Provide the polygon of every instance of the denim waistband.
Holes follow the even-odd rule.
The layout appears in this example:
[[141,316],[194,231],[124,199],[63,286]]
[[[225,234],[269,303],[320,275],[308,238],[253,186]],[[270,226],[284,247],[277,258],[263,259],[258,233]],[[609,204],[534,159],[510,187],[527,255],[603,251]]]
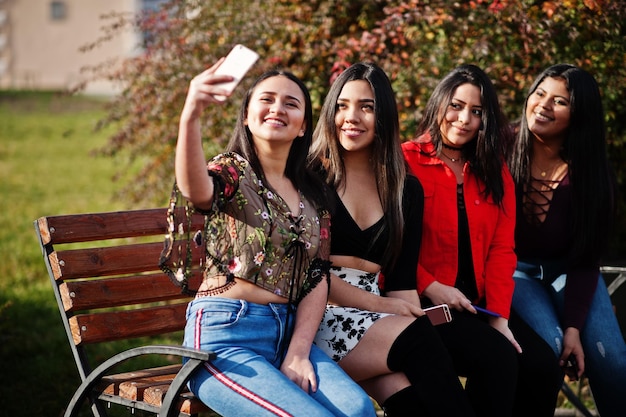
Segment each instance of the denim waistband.
[[529,275],[534,276],[548,283],[553,282],[558,277],[566,272],[566,262],[562,260],[555,260],[551,261],[541,260],[534,260],[524,259],[522,260],[518,260],[516,269]]
[[295,308],[288,304],[274,303],[266,304],[268,305],[252,303],[242,299],[233,299],[222,297],[202,297],[191,301],[188,307],[188,311],[195,311],[201,308],[206,310],[221,311],[242,312],[243,314],[265,316],[285,315],[289,310]]

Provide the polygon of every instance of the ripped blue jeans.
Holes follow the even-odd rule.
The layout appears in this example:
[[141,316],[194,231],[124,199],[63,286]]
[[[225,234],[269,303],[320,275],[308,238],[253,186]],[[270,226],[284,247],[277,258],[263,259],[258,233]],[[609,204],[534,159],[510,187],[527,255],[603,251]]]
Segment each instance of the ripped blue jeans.
[[[600,276],[585,324],[581,332],[581,340],[585,356],[585,373],[588,378],[598,411],[602,417],[622,416],[626,407],[626,395],[624,395],[626,384],[626,345],[614,312],[604,279]],[[563,330],[561,326],[564,306],[564,287],[567,276],[564,274],[556,278],[550,286],[542,281],[541,271],[535,265],[519,261],[514,276],[516,284],[513,299],[512,307],[554,350],[555,354],[560,357],[563,340]]]
[[312,345],[309,357],[318,379],[318,391],[308,393],[284,375],[280,370],[282,359],[280,348],[283,339],[292,332],[294,318],[288,329],[286,319],[289,307],[285,304],[260,305],[241,300],[217,297],[201,297],[190,302],[187,309],[187,321],[183,345],[217,352],[217,358],[203,366],[190,380],[189,388],[199,398],[222,416],[287,417],[375,417],[375,410],[370,397],[339,366],[316,346]]

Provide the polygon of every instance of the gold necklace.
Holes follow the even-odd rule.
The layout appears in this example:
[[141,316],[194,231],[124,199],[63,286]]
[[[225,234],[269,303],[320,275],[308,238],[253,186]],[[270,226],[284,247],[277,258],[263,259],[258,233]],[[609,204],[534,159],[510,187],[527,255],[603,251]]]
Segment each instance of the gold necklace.
[[532,163],[539,169],[541,178],[545,178],[550,171],[551,175],[561,164],[561,161],[557,161],[554,165],[547,169],[544,169],[541,167],[535,162]]
[[[535,162],[535,166],[539,169],[541,178],[545,178],[547,174],[547,172],[548,170],[542,168],[536,163]],[[548,169],[551,170],[553,169]]]
[[462,162],[462,157],[457,158],[453,158],[449,156],[448,156],[442,149],[441,154],[452,162],[454,163],[458,162]]

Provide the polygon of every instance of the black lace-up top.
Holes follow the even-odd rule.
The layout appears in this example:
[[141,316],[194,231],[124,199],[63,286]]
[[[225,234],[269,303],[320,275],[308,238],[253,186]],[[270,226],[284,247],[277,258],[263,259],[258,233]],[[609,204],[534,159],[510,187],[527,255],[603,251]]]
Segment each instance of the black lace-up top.
[[[567,174],[553,190],[551,198],[545,195],[539,197],[536,189],[525,190],[523,186],[517,186],[517,220],[515,232],[516,252],[519,261],[540,265],[544,272],[544,279],[550,282],[561,274],[567,274],[565,293],[564,327],[574,327],[582,330],[597,283],[599,274],[599,259],[571,259],[570,253],[573,239],[571,231],[573,199],[569,174]],[[532,213],[541,213],[544,221]],[[525,195],[528,191],[533,195]],[[527,201],[532,199],[535,203]]]

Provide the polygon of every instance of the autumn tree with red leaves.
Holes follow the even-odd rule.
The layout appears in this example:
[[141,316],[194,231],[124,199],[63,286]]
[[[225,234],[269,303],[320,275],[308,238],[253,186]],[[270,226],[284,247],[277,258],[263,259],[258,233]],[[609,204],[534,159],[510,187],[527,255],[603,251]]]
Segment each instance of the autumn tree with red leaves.
[[[620,162],[626,159],[626,2],[605,0],[565,0],[543,1],[517,0],[430,1],[338,0],[271,0],[260,2],[252,0],[188,1],[168,1],[159,11],[133,16],[114,14],[107,17],[102,38],[85,47],[92,48],[122,30],[140,30],[143,35],[142,53],[115,66],[101,66],[89,69],[96,76],[120,82],[124,89],[113,101],[101,126],[113,127],[115,132],[101,152],[142,161],[142,168],[133,180],[124,185],[124,198],[164,204],[173,179],[173,159],[179,113],[191,78],[225,54],[235,43],[243,43],[260,53],[261,59],[232,100],[223,106],[213,106],[207,111],[204,129],[207,157],[220,151],[230,136],[242,93],[252,78],[272,66],[286,67],[305,80],[311,90],[316,114],[334,77],[352,63],[361,60],[375,60],[390,76],[397,95],[403,136],[409,140],[433,88],[444,74],[461,63],[476,63],[492,77],[507,115],[513,120],[519,117],[526,92],[532,81],[545,67],[558,62],[569,62],[580,66],[594,75],[601,86],[606,114],[610,157],[616,168],[622,191],[626,191],[626,170]],[[626,243],[626,220],[622,220],[618,240]]]

